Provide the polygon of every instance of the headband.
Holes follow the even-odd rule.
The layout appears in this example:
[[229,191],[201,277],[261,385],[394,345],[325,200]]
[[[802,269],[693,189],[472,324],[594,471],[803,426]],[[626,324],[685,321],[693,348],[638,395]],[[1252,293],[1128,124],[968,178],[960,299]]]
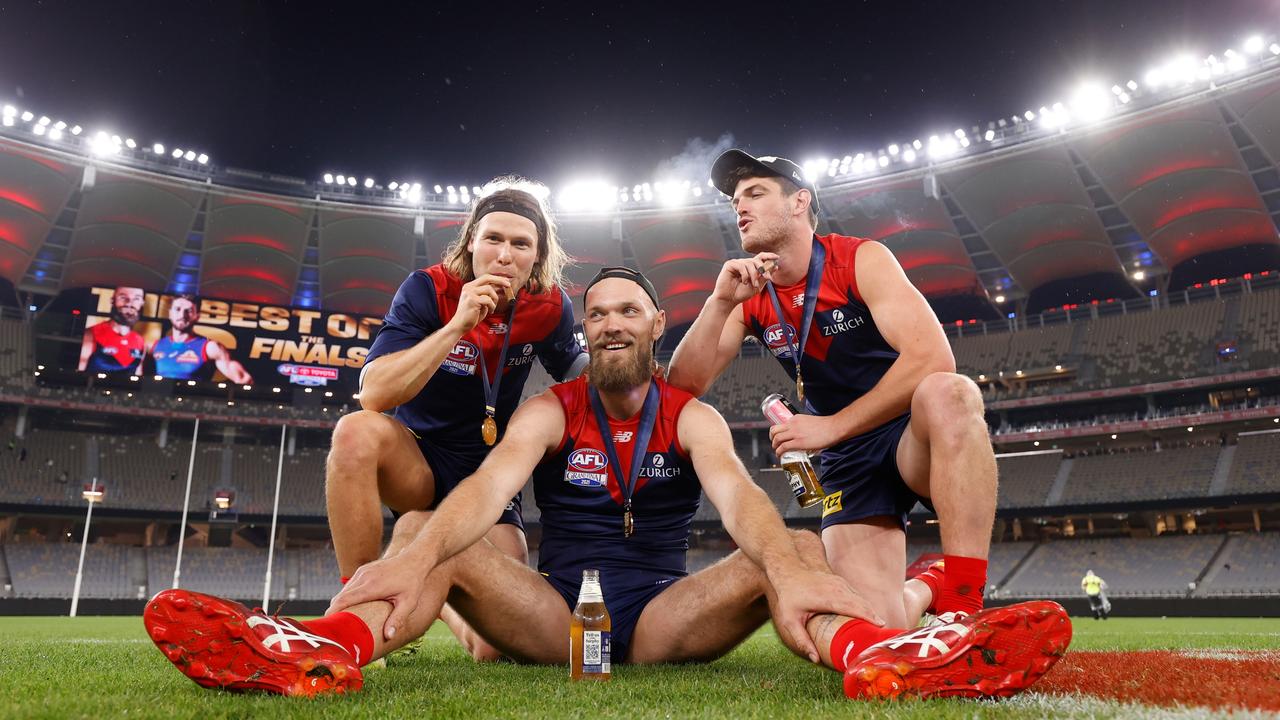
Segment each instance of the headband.
[[654,285],[639,271],[627,267],[615,266],[602,268],[587,285],[583,295],[585,310],[586,294],[594,284],[609,278],[619,278],[632,281],[639,285],[651,299],[656,309],[660,309],[660,305]]
[[507,199],[500,198],[482,203],[475,216],[476,222],[488,214],[495,212],[504,212],[516,214],[526,218],[533,222],[537,231],[539,240],[545,240],[547,236],[545,221],[540,212],[525,205]]

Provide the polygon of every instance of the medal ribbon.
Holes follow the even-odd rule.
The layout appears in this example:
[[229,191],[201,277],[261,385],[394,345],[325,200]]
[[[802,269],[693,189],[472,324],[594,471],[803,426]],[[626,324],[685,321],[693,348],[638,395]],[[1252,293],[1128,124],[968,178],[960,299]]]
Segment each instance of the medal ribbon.
[[485,398],[485,411],[487,417],[492,418],[496,413],[496,402],[504,372],[510,339],[513,333],[517,304],[517,300],[512,299],[506,322],[507,327],[498,360],[498,367],[491,385],[489,378],[483,348],[480,349],[480,368]]
[[595,387],[588,387],[588,393],[594,414],[611,467],[614,468],[615,478],[623,494],[625,512],[630,516],[632,497],[638,476],[647,452],[647,447],[655,425],[660,395],[656,378],[650,380],[650,386],[642,409],[633,450],[632,460],[628,475],[624,477],[613,440],[613,435],[606,412]]
[[787,324],[776,289],[772,281],[766,281],[766,285],[781,331],[791,353],[796,369],[796,377],[801,378],[801,362],[815,311],[825,260],[825,248],[814,236],[806,281],[799,345],[797,346],[791,334],[786,331]]

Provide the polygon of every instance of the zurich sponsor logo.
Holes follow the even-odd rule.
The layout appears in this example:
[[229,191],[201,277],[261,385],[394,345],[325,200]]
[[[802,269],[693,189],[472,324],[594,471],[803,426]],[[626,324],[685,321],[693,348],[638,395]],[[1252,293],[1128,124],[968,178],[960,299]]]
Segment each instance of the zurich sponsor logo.
[[571,484],[582,487],[604,487],[608,478],[606,470],[608,463],[607,457],[601,451],[589,448],[575,450],[570,456],[565,474],[565,480]]
[[652,458],[652,464],[654,467],[661,468],[665,463],[664,457],[659,453],[655,453]]
[[522,349],[522,355],[529,356],[533,351],[533,344],[525,344]]
[[793,344],[796,340],[795,328],[789,324],[785,325],[785,336],[782,324],[774,324],[765,329],[763,336],[766,345],[776,357],[791,358],[791,349],[788,340]]
[[654,453],[651,457],[648,466],[641,468],[639,473],[640,477],[651,478],[674,478],[680,476],[680,467],[677,465],[667,466],[667,459],[662,453]]
[[860,315],[855,315],[848,317],[842,310],[837,308],[831,312],[831,323],[822,325],[821,332],[823,337],[829,337],[848,330],[853,330],[861,326],[865,323],[864,317]]
[[835,322],[839,322],[843,321],[844,317],[844,313],[839,309],[835,309],[832,314],[832,317]]

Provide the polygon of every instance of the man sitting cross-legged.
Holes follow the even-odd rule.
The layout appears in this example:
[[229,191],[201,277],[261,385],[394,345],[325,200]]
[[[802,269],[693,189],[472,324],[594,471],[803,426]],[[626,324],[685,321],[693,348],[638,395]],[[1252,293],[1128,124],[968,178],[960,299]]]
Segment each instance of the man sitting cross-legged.
[[[587,288],[584,327],[591,356],[587,377],[556,386],[518,409],[506,435],[473,476],[461,483],[433,513],[409,513],[399,520],[385,558],[363,566],[331,604],[329,616],[305,623],[266,616],[225,600],[178,590],[163,591],[149,603],[144,617],[151,637],[178,668],[201,685],[300,694],[357,689],[363,682],[358,667],[425,632],[446,601],[495,648],[518,662],[567,664],[570,620],[583,568],[597,568],[612,621],[613,661],[628,663],[707,661],[727,653],[772,616],[782,641],[802,656],[847,672],[845,690],[853,696],[907,693],[921,695],[1003,695],[1019,690],[1043,674],[1065,648],[1070,629],[1060,608],[1048,602],[983,612],[961,623],[929,628],[928,637],[880,626],[863,600],[826,566],[820,541],[812,533],[788,532],[767,496],[753,483],[734,454],[727,426],[714,410],[664,382],[656,372],[651,350],[666,324],[651,284],[640,273],[621,268],[603,270]],[[529,474],[542,515],[541,574],[508,557],[481,538]],[[686,576],[685,555],[691,522],[704,490],[741,549],[708,569]]]

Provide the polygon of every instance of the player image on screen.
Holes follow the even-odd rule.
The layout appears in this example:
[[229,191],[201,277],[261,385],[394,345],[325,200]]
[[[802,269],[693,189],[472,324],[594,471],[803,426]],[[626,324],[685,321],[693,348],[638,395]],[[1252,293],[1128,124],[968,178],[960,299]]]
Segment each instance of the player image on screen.
[[144,339],[133,328],[139,320],[144,301],[144,291],[140,288],[120,286],[114,290],[109,320],[86,328],[83,335],[78,370],[105,373],[122,373],[137,374],[144,352]]
[[196,334],[193,329],[199,318],[199,303],[197,298],[189,294],[182,294],[173,298],[169,308],[170,332],[153,343],[147,352],[154,374],[167,378],[187,380],[202,378],[202,373],[207,374],[207,366],[211,361],[216,368],[232,382],[239,384],[251,384],[253,379],[241,363],[232,358],[226,348],[216,341]]

